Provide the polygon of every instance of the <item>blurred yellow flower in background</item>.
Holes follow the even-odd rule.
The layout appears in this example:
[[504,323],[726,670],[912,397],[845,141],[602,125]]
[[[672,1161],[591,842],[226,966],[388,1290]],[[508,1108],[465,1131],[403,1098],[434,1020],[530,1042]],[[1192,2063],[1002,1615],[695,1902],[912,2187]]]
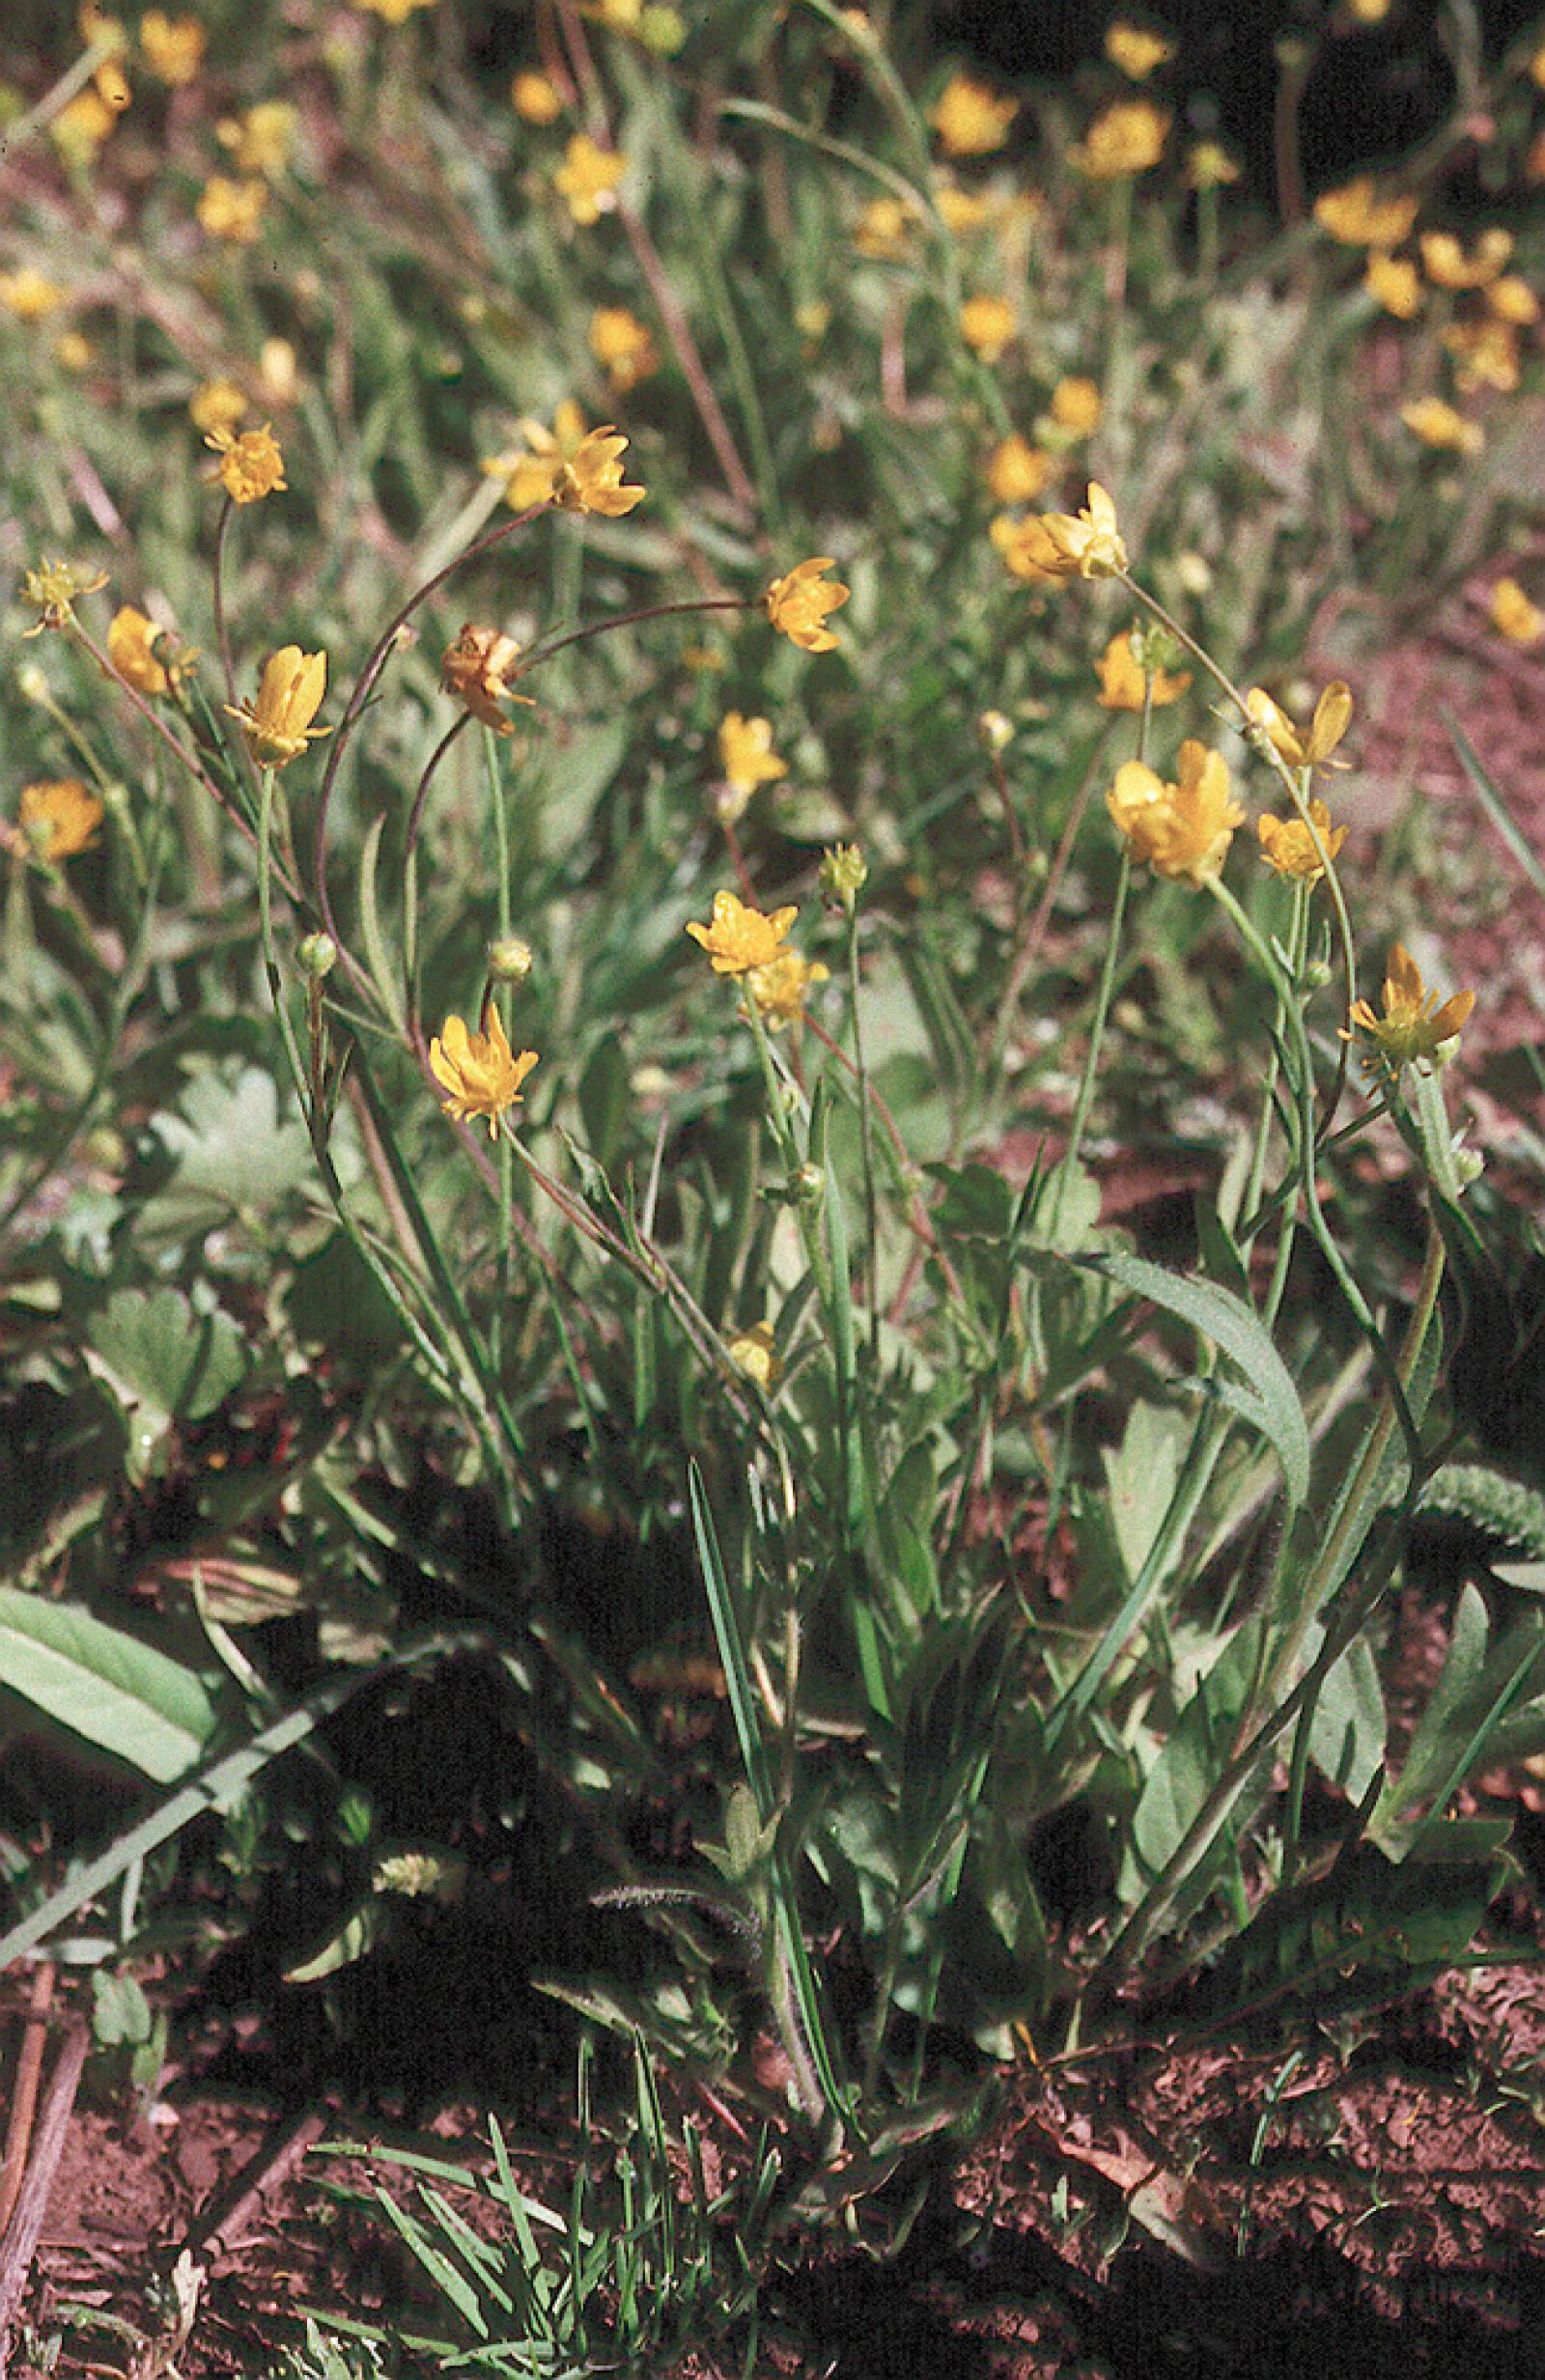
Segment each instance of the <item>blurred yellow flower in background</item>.
[[[1324,866],[1306,823],[1297,816],[1282,817],[1265,813],[1257,821],[1257,831],[1263,857],[1278,875],[1288,879],[1312,882],[1324,875]],[[1330,857],[1334,861],[1346,838],[1348,827],[1344,825],[1332,828],[1328,805],[1317,796],[1308,802],[1309,815]]]
[[931,111],[928,119],[945,154],[952,157],[973,156],[991,154],[1001,147],[1020,105],[1016,98],[996,94],[991,87],[958,72],[949,79]]
[[1489,611],[1493,625],[1504,638],[1521,645],[1532,645],[1545,636],[1545,611],[1532,602],[1515,579],[1505,576],[1496,581],[1491,594]]
[[859,254],[873,261],[895,261],[905,254],[910,243],[913,218],[912,210],[900,199],[885,193],[867,201],[854,228],[854,243]]
[[1069,148],[1070,161],[1091,181],[1110,181],[1138,175],[1159,164],[1171,122],[1170,114],[1145,99],[1114,101],[1090,123],[1084,141]]
[[19,823],[29,845],[45,863],[53,864],[94,846],[104,807],[78,778],[30,783],[22,788],[18,807]]
[[1027,438],[1018,432],[1010,434],[994,448],[986,468],[987,485],[995,499],[1001,504],[1031,503],[1042,493],[1056,466],[1053,457],[1033,446]]
[[[1101,686],[1099,704],[1107,710],[1139,712],[1144,708],[1147,677],[1133,649],[1131,631],[1124,630],[1111,638],[1096,666]],[[1154,708],[1166,706],[1179,699],[1193,683],[1190,672],[1171,673],[1160,667],[1151,673],[1151,700]]]
[[152,73],[170,87],[183,87],[195,81],[206,50],[207,33],[195,17],[169,18],[159,7],[148,10],[141,20],[139,34],[141,49]]
[[482,1032],[472,1033],[459,1014],[447,1014],[440,1036],[432,1040],[429,1052],[430,1067],[447,1095],[441,1109],[460,1123],[486,1117],[491,1140],[497,1137],[498,1118],[520,1100],[522,1083],[539,1061],[535,1051],[513,1053],[497,1010],[491,1000],[484,1009]]
[[1364,288],[1387,312],[1400,320],[1412,320],[1420,309],[1423,294],[1420,276],[1413,260],[1393,257],[1382,250],[1370,254],[1364,277]]
[[659,370],[660,354],[651,329],[626,307],[596,308],[591,317],[589,341],[593,354],[605,372],[613,392],[624,394]]
[[210,236],[242,246],[257,240],[268,194],[267,182],[259,177],[238,181],[223,175],[213,175],[206,183],[194,208],[199,224]]
[[1362,176],[1347,184],[1322,194],[1313,204],[1313,218],[1322,228],[1340,243],[1392,250],[1408,237],[1417,219],[1420,201],[1415,196],[1381,195],[1372,176]]
[[387,23],[396,26],[403,25],[415,11],[435,5],[435,0],[352,0],[352,5],[361,12],[375,14]]
[[1441,231],[1423,232],[1419,240],[1423,268],[1428,279],[1435,285],[1458,292],[1483,288],[1498,278],[1511,257],[1514,241],[1512,233],[1495,226],[1480,233],[1473,249],[1468,250],[1452,233]]
[[221,118],[216,125],[216,138],[229,153],[241,175],[261,175],[274,181],[287,167],[299,119],[295,107],[285,101],[269,101],[257,103],[238,118]]
[[515,73],[509,95],[514,111],[526,123],[539,126],[550,126],[562,113],[563,102],[557,89],[546,73],[533,70],[525,70]]
[[1450,450],[1471,458],[1484,446],[1484,432],[1479,424],[1466,420],[1452,406],[1435,396],[1401,406],[1400,419],[1422,443],[1436,450]]
[[728,1352],[734,1363],[765,1392],[771,1392],[777,1383],[783,1369],[774,1352],[774,1333],[771,1323],[763,1321],[734,1334],[727,1342]]
[[1203,140],[1193,145],[1186,154],[1186,179],[1189,186],[1197,192],[1236,183],[1241,178],[1241,167],[1218,142]]
[[717,739],[720,762],[725,778],[733,789],[748,797],[762,785],[787,775],[787,763],[773,748],[771,721],[761,716],[746,717],[733,711],[720,722]]
[[827,615],[848,602],[851,590],[839,581],[825,582],[824,574],[835,567],[831,556],[803,559],[789,573],[773,580],[762,600],[772,625],[802,649],[816,654],[837,648],[838,639],[824,624]]
[[1052,395],[1050,410],[1053,419],[1060,428],[1079,436],[1090,435],[1099,425],[1103,409],[1103,403],[1098,384],[1088,377],[1071,376],[1059,380]]
[[67,302],[67,293],[59,286],[30,267],[22,267],[15,272],[0,274],[0,304],[17,320],[27,322],[42,320]]
[[959,321],[962,337],[984,363],[991,365],[998,360],[1016,331],[1016,317],[1013,307],[1002,297],[989,294],[977,294],[967,298],[961,306]]
[[240,386],[227,378],[219,378],[200,384],[188,401],[188,409],[195,426],[207,435],[223,431],[232,432],[247,408],[247,400]]
[[622,154],[602,149],[587,133],[576,133],[567,144],[564,163],[554,177],[554,187],[567,203],[571,216],[577,226],[592,227],[604,212],[612,211],[617,204],[617,192],[628,169],[628,161]]
[[783,954],[779,948],[798,915],[798,906],[789,906],[765,914],[742,902],[732,891],[720,890],[714,897],[711,924],[688,922],[685,930],[708,954],[716,975],[742,975],[769,966]]
[[1107,29],[1104,45],[1106,57],[1133,81],[1142,81],[1174,55],[1174,43],[1153,32],[1119,22]]
[[1468,395],[1487,386],[1506,394],[1519,387],[1520,362],[1517,335],[1509,322],[1490,318],[1477,322],[1452,323],[1445,333],[1444,346],[1455,358],[1455,383],[1460,392]]

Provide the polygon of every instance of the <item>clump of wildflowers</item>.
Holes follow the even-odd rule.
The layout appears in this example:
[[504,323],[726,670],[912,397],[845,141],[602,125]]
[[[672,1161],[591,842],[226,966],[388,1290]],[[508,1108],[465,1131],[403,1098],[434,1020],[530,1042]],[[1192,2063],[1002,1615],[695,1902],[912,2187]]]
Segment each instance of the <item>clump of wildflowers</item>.
[[1313,218],[1332,238],[1344,244],[1392,251],[1408,237],[1416,221],[1419,206],[1418,197],[1381,193],[1371,177],[1363,176],[1345,185],[1323,193],[1314,203]]
[[1083,142],[1070,147],[1069,158],[1087,179],[1100,182],[1120,180],[1136,176],[1156,166],[1162,157],[1171,120],[1169,113],[1144,98],[1111,102],[1090,125]]

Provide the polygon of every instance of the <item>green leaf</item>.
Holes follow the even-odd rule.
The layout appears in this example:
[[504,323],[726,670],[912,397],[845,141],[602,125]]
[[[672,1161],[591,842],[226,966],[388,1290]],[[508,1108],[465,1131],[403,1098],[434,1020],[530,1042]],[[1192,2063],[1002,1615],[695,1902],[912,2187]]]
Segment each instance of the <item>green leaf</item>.
[[198,1420],[207,1416],[244,1381],[248,1367],[245,1346],[236,1322],[218,1308],[198,1315],[183,1293],[168,1285],[152,1292],[126,1288],[116,1293],[86,1327],[86,1354],[94,1368],[147,1421]]
[[210,1229],[235,1213],[268,1210],[310,1177],[313,1161],[307,1133],[296,1119],[279,1123],[278,1093],[272,1078],[259,1069],[245,1066],[234,1081],[212,1069],[197,1076],[188,1083],[176,1112],[161,1112],[152,1119],[150,1128],[173,1162],[170,1181],[148,1201],[148,1212],[161,1229],[189,1233]]
[[1107,1508],[1130,1583],[1139,1576],[1166,1514],[1179,1475],[1183,1455],[1193,1437],[1192,1425],[1182,1414],[1149,1403],[1138,1403],[1130,1413],[1119,1449],[1105,1448],[1101,1455],[1108,1487]]
[[1210,1339],[1243,1375],[1244,1386],[1230,1386],[1226,1401],[1260,1431],[1278,1454],[1290,1500],[1297,1506],[1306,1500],[1309,1485],[1310,1454],[1307,1425],[1296,1388],[1264,1326],[1248,1303],[1216,1283],[1194,1281],[1168,1273],[1146,1260],[1123,1254],[1107,1254],[1079,1260],[1122,1288],[1150,1301]]
[[381,929],[377,883],[380,840],[388,813],[381,812],[372,823],[363,839],[358,875],[361,936],[372,982],[398,1034],[406,1036],[407,1023],[400,966],[394,966]]
[[1324,1777],[1343,1790],[1352,1804],[1360,1806],[1383,1761],[1387,1735],[1387,1716],[1375,1660],[1366,1638],[1359,1638],[1336,1661],[1320,1687],[1309,1730],[1309,1755]]
[[320,1980],[365,1956],[380,1937],[390,1912],[373,1896],[356,1908],[313,1955],[286,1971],[282,1979],[287,1983],[301,1984]]
[[134,1637],[111,1627],[80,1607],[56,1603],[11,1588],[0,1588],[0,1677],[11,1691],[65,1727],[163,1783],[183,1775],[200,1757],[213,1729],[215,1710],[196,1673]]

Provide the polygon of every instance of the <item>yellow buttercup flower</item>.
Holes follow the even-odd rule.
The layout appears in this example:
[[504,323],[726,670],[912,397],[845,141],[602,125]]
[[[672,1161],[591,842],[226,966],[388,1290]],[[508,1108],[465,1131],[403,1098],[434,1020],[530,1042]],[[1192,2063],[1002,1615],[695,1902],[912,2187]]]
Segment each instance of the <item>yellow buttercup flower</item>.
[[155,623],[133,606],[121,606],[109,626],[106,642],[109,658],[122,677],[138,691],[154,698],[167,692],[171,683],[167,668],[154,651],[154,641],[160,632]]
[[20,322],[42,321],[67,302],[67,292],[29,266],[15,272],[0,274],[0,305]]
[[812,557],[799,562],[791,572],[773,580],[762,599],[772,626],[802,649],[816,654],[836,648],[838,639],[824,624],[827,615],[848,602],[851,590],[839,581],[826,582],[823,574],[834,567],[833,557]]
[[260,175],[272,182],[288,166],[298,120],[296,108],[285,101],[267,101],[255,104],[239,118],[223,118],[216,124],[216,137],[232,156],[241,175]]
[[1179,748],[1176,782],[1166,783],[1142,762],[1124,763],[1108,793],[1106,805],[1135,860],[1150,864],[1158,874],[1202,886],[1221,873],[1234,831],[1245,819],[1245,809],[1232,798],[1229,770],[1222,755],[1189,738]]
[[1514,242],[1512,234],[1497,226],[1482,231],[1473,249],[1467,250],[1455,235],[1442,231],[1424,232],[1419,239],[1423,267],[1429,281],[1452,291],[1469,291],[1483,288],[1500,276],[1510,258]]
[[1010,569],[1025,578],[1065,579],[1076,576],[1090,578],[1113,575],[1127,568],[1128,555],[1120,535],[1113,501],[1102,485],[1089,483],[1087,505],[1076,516],[1052,513],[1035,516],[1013,530],[1010,536],[999,540],[994,523],[994,539]]
[[965,74],[952,74],[928,116],[944,154],[955,157],[988,154],[1001,147],[1020,105],[1017,99],[997,95],[988,86]]
[[158,7],[146,11],[139,28],[140,45],[150,70],[162,82],[173,88],[185,87],[196,79],[204,55],[207,40],[205,28],[193,17],[170,18]]
[[730,712],[720,723],[717,740],[721,766],[729,786],[747,798],[760,786],[787,775],[787,763],[773,748],[772,724],[763,716],[744,717],[738,712]]
[[987,486],[997,501],[1008,505],[1032,502],[1042,493],[1056,465],[1051,456],[1033,446],[1022,434],[1015,432],[1000,441],[990,456],[986,471]]
[[734,1363],[765,1392],[771,1392],[781,1375],[782,1367],[774,1351],[774,1332],[771,1323],[764,1321],[731,1336],[727,1343],[728,1352]]
[[1470,394],[1481,388],[1492,388],[1507,394],[1519,387],[1520,362],[1517,334],[1508,321],[1490,318],[1477,322],[1452,323],[1445,333],[1445,346],[1455,358],[1455,382],[1461,393]]
[[73,372],[85,372],[95,359],[95,350],[89,339],[77,329],[67,329],[60,332],[55,340],[54,352],[62,368]]
[[522,511],[553,499],[563,470],[573,462],[589,434],[581,408],[573,399],[565,399],[558,405],[552,429],[527,417],[516,425],[524,444],[483,462],[484,472],[506,480],[504,501],[512,510]]
[[998,360],[1016,330],[1016,317],[1013,307],[999,295],[979,294],[967,298],[960,308],[959,324],[963,340],[990,366]]
[[1392,250],[1409,236],[1420,208],[1418,197],[1380,193],[1371,176],[1362,176],[1347,184],[1322,194],[1314,203],[1313,218],[1332,238],[1344,244]]
[[490,1140],[496,1138],[499,1117],[520,1101],[522,1083],[539,1061],[536,1051],[513,1052],[496,1008],[491,1000],[484,1009],[482,1032],[472,1033],[459,1015],[447,1015],[440,1036],[432,1040],[429,1054],[431,1069],[448,1096],[442,1103],[442,1111],[463,1123],[481,1116],[488,1120]]
[[592,314],[589,335],[590,350],[606,374],[609,384],[615,393],[625,394],[660,368],[660,355],[651,328],[625,307],[597,308]]
[[563,103],[558,91],[546,73],[532,69],[515,73],[510,90],[511,103],[516,113],[528,124],[545,127],[555,122],[562,112]]
[[1170,114],[1145,99],[1115,101],[1091,122],[1083,143],[1073,145],[1068,152],[1072,163],[1091,181],[1110,181],[1136,176],[1159,164],[1171,122]]
[[586,133],[574,134],[566,146],[565,162],[554,177],[554,187],[565,200],[575,224],[586,227],[595,225],[602,213],[613,210],[617,204],[617,192],[628,169],[628,160],[619,153],[604,150]]
[[19,823],[28,843],[42,860],[51,865],[92,847],[104,811],[101,801],[88,793],[82,780],[72,779],[30,783],[21,790],[18,808]]
[[942,171],[936,175],[934,195],[939,213],[947,228],[958,237],[965,237],[982,228],[992,218],[996,203],[988,192],[966,189]]
[[793,950],[779,953],[772,961],[748,972],[747,982],[758,1010],[771,1031],[775,1032],[801,1019],[806,996],[812,986],[829,979],[829,969],[820,962],[809,962]]
[[1503,576],[1492,588],[1489,609],[1493,625],[1504,638],[1521,645],[1532,645],[1545,636],[1545,611],[1532,602],[1515,579]]
[[1330,760],[1344,737],[1353,715],[1354,699],[1345,681],[1333,681],[1320,694],[1308,731],[1303,734],[1264,688],[1252,686],[1246,695],[1246,708],[1251,725],[1264,734],[1279,756],[1293,768],[1347,767],[1347,762]]
[[1475,992],[1466,990],[1438,1004],[1436,994],[1427,994],[1418,966],[1398,941],[1389,955],[1383,991],[1383,1016],[1377,1015],[1364,998],[1353,1003],[1347,1028],[1341,1028],[1341,1038],[1350,1040],[1354,1030],[1362,1032],[1372,1045],[1364,1059],[1370,1069],[1381,1064],[1394,1073],[1408,1063],[1428,1070],[1445,1062],[1475,1004]]
[[1478,453],[1484,444],[1484,432],[1478,423],[1468,421],[1444,400],[1431,397],[1401,406],[1400,416],[1405,425],[1426,445],[1437,450],[1450,450],[1469,457]]
[[240,506],[264,499],[270,493],[287,490],[282,452],[267,423],[259,429],[236,434],[223,428],[211,432],[204,441],[221,457],[216,476],[233,502]]
[[[1288,879],[1312,882],[1324,875],[1324,865],[1306,826],[1299,816],[1280,817],[1267,814],[1257,819],[1257,831],[1263,856],[1278,874]],[[1329,808],[1322,798],[1315,797],[1308,802],[1310,817],[1328,854],[1334,862],[1348,833],[1346,825],[1331,827]]]
[[304,752],[308,742],[332,731],[310,725],[325,692],[327,658],[323,650],[308,656],[297,646],[290,645],[276,651],[265,664],[256,701],[224,708],[241,724],[252,757],[264,768],[284,767]]
[[644,487],[624,485],[621,458],[630,441],[610,425],[604,425],[588,433],[571,459],[562,464],[553,482],[552,500],[562,509],[613,518],[625,516],[646,497]]
[[105,571],[91,574],[62,560],[53,562],[42,560],[37,570],[27,570],[24,578],[25,600],[39,610],[39,621],[25,634],[30,637],[47,630],[60,630],[73,624],[75,602],[86,595],[95,593],[108,582]]
[[1073,375],[1059,380],[1052,395],[1050,409],[1053,420],[1062,429],[1078,436],[1091,435],[1100,423],[1103,403],[1098,385],[1092,378]]
[[1361,24],[1373,25],[1383,22],[1390,13],[1393,0],[1350,0],[1351,14]]
[[267,200],[267,184],[260,178],[237,181],[223,175],[211,176],[200,194],[195,210],[200,226],[211,236],[236,244],[248,245],[256,241]]
[[1386,312],[1401,320],[1411,320],[1419,313],[1422,302],[1422,283],[1416,266],[1410,259],[1395,258],[1380,250],[1370,254],[1364,277],[1364,287]]
[[477,720],[503,735],[513,734],[513,724],[497,706],[511,700],[530,705],[532,698],[516,693],[509,682],[523,650],[517,640],[492,627],[466,623],[441,658],[441,683],[445,690],[462,702]]
[[707,952],[716,975],[743,975],[767,966],[781,956],[780,947],[799,913],[797,906],[786,907],[765,914],[744,904],[735,893],[722,889],[715,894],[711,923],[706,926],[692,921],[685,929]]
[[[1098,699],[1101,707],[1113,711],[1142,712],[1149,679],[1135,654],[1130,631],[1124,630],[1111,638],[1097,665],[1101,687]],[[1193,683],[1190,672],[1172,673],[1161,668],[1151,672],[1151,702],[1155,709],[1178,700]]]
[[1118,22],[1107,30],[1104,46],[1106,57],[1133,81],[1143,81],[1174,55],[1174,44],[1155,33]]
[[240,387],[229,378],[219,378],[199,385],[188,402],[188,411],[196,427],[207,435],[222,431],[232,432],[247,408],[247,400]]
[[913,210],[898,198],[885,193],[871,199],[864,207],[854,228],[854,243],[859,254],[874,261],[894,261],[905,255],[909,246],[913,221]]
[[1241,178],[1241,167],[1218,142],[1203,140],[1193,145],[1186,154],[1186,181],[1192,189],[1201,191],[1236,183]]
[[1526,280],[1516,274],[1504,274],[1490,284],[1485,293],[1486,303],[1492,314],[1504,323],[1521,327],[1532,326],[1539,319],[1541,312],[1540,299]]

